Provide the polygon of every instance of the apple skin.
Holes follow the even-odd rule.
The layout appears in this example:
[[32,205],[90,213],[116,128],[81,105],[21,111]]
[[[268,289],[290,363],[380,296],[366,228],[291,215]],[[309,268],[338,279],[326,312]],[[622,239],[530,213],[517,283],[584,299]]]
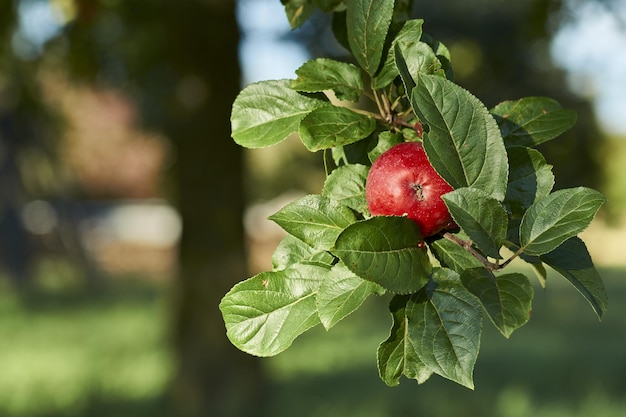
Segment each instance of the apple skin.
[[434,235],[444,230],[457,228],[441,196],[454,189],[437,173],[428,160],[422,144],[417,142],[407,142],[395,145],[382,154],[372,165],[366,181],[366,200],[371,214],[375,216],[406,216],[414,221],[419,228],[424,238]]

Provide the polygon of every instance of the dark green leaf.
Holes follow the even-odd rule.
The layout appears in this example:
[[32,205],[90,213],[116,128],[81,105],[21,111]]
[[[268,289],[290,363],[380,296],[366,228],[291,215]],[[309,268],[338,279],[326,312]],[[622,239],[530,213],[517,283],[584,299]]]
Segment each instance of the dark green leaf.
[[426,290],[428,297],[417,297],[413,296],[407,306],[408,325],[415,330],[415,336],[411,336],[420,359],[427,367],[435,373],[473,390],[473,369],[479,352],[482,329],[482,315],[479,301],[462,286],[458,274],[451,270],[436,267],[433,271],[433,278],[436,288]]
[[328,103],[322,101],[306,97],[290,88],[291,80],[273,80],[251,84],[244,88],[239,94],[233,103],[231,116],[232,136],[236,143],[247,148],[260,148],[270,146],[280,142],[285,139],[292,133],[297,131],[302,119],[313,110]]
[[366,0],[346,0],[347,10],[347,32],[349,45],[353,55],[361,67],[369,74],[373,76],[377,72],[381,59],[385,41],[391,21],[393,13],[394,5],[394,1]]
[[340,45],[344,47],[346,51],[350,51],[350,48],[348,40],[347,27],[347,11],[338,11],[332,13],[331,27],[333,35]]
[[482,263],[475,257],[459,245],[447,239],[439,239],[430,243],[430,247],[437,260],[445,267],[451,269],[460,274],[466,269],[482,267]]
[[481,190],[473,188],[460,188],[442,196],[455,222],[469,237],[479,249],[492,258],[500,259],[500,249],[506,237],[508,221],[508,216],[501,204]]
[[341,8],[344,1],[345,0],[313,0],[316,5],[324,12],[329,13],[327,12],[332,12],[339,8]]
[[411,102],[414,110],[422,122],[428,125],[430,130],[424,139],[424,147],[430,161],[436,170],[453,188],[472,187],[483,190],[497,200],[502,201],[505,195],[508,175],[507,157],[502,139],[495,121],[481,102],[466,90],[442,77],[431,75],[420,75],[417,87],[412,90]]
[[534,146],[552,139],[558,136],[573,126],[576,121],[576,115],[574,111],[562,108],[558,102],[552,99],[543,97],[528,97],[513,101],[506,101],[495,106],[491,111],[499,124],[506,146]]
[[356,221],[356,216],[349,208],[320,195],[310,195],[301,198],[287,205],[268,218],[278,224],[290,234],[319,250],[327,250],[333,246],[338,235],[349,225]]
[[296,70],[297,78],[291,85],[293,89],[303,92],[322,92],[328,90],[332,90],[338,99],[356,102],[363,92],[363,83],[360,71],[357,67],[351,64],[337,61],[326,58],[319,58],[317,59],[308,61]]
[[591,258],[583,241],[576,237],[567,240],[555,250],[540,256],[543,261],[566,278],[590,303],[599,318],[603,317],[608,305],[608,298],[605,287],[599,274],[595,268]]
[[590,224],[599,208],[605,201],[605,197],[597,191],[583,187],[559,190],[536,201],[525,213],[520,224],[520,244],[527,255],[542,255],[555,249],[565,241],[581,232]]
[[224,297],[219,306],[222,313],[230,341],[239,349],[250,354],[260,356],[273,356],[288,348],[296,337],[320,322],[315,303],[315,297],[321,282],[330,269],[315,265],[295,264],[290,267],[280,271],[264,272],[234,286]]
[[401,375],[405,375],[407,378],[416,379],[419,384],[423,383],[431,376],[432,372],[420,359],[415,343],[419,341],[414,323],[409,323],[406,311],[408,302],[415,297],[403,296],[396,295],[391,301],[389,306],[393,319],[393,325],[388,338],[379,347],[377,353],[377,358],[379,373],[382,380],[389,386],[394,386],[399,384]]
[[356,142],[366,137],[373,132],[376,126],[376,122],[372,117],[355,112],[347,108],[328,105],[316,109],[311,112],[303,119],[299,129],[301,140],[308,150],[314,152],[319,150],[342,146]]
[[500,275],[495,275],[483,268],[467,269],[461,275],[461,279],[465,287],[480,300],[485,310],[493,323],[504,336],[508,338],[517,329],[522,326],[529,320],[534,292],[532,287],[527,277],[519,273],[515,273]]
[[390,43],[389,47],[385,49],[385,60],[379,71],[371,82],[374,89],[381,89],[392,83],[399,74],[395,59],[394,46],[398,41],[410,41],[417,42],[421,38],[423,21],[421,20],[408,20],[399,24],[392,24],[390,31],[390,36],[392,39],[387,38],[387,43]]
[[276,248],[272,256],[272,265],[274,270],[279,270],[284,269],[295,263],[319,263],[331,266],[335,258],[328,252],[315,249],[309,245],[292,235],[286,235],[280,242]]
[[360,213],[369,213],[367,203],[365,197],[365,186],[369,168],[370,167],[358,164],[341,165],[330,174],[326,180],[321,194],[344,205]]
[[402,217],[375,217],[370,219],[355,223],[344,230],[339,236],[331,252],[341,259],[350,270],[362,278],[379,284],[386,289],[395,293],[411,293],[417,291],[427,283],[431,266],[426,251],[417,246],[421,239],[418,228],[412,220]]
[[521,147],[512,147],[507,149],[510,170],[509,177],[509,181],[504,202],[510,209],[514,213],[523,214],[530,205],[536,200],[549,194],[554,186],[554,176],[552,172],[552,165],[547,164],[540,152],[531,148]]
[[368,166],[371,165],[368,155],[369,150],[373,147],[373,144],[376,139],[376,135],[372,134],[368,138],[346,145],[338,147],[333,147],[331,151],[333,159],[337,166],[352,164],[359,164]]
[[385,289],[372,282],[364,280],[352,273],[344,264],[340,263],[333,267],[331,271],[325,277],[320,286],[316,299],[316,305],[320,319],[325,328],[329,329],[341,320],[358,309],[365,300],[371,295],[375,294],[382,295]]

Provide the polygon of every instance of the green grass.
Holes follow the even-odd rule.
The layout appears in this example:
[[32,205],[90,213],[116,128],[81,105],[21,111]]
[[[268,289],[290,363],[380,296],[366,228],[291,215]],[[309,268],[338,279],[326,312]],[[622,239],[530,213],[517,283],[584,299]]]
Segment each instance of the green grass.
[[574,417],[620,417],[626,415],[626,400],[623,396],[626,369],[626,272],[622,270],[603,270],[610,297],[609,311],[599,323],[590,306],[565,280],[556,276],[549,276],[548,290],[537,289],[530,322],[507,339],[501,336],[489,322],[485,322],[481,350],[475,370],[475,391],[467,390],[437,376],[420,386],[414,381],[403,378],[399,386],[389,388],[378,378],[375,361],[376,346],[388,335],[390,323],[384,314],[386,307],[383,302],[370,302],[363,308],[328,332],[318,329],[304,335],[287,351],[266,362],[274,380],[273,392],[281,393],[273,398],[267,416],[369,416],[374,417],[423,416]]
[[112,405],[119,404],[125,409],[134,404],[153,403],[160,397],[171,372],[171,362],[166,345],[166,304],[162,292],[153,287],[126,285],[105,290],[97,295],[84,295],[73,293],[38,294],[28,298],[27,303],[5,292],[0,298],[0,416],[61,416],[82,415],[96,403]]
[[[267,402],[258,417],[326,417],[353,416],[366,417],[437,416],[560,417],[621,417],[626,415],[626,399],[623,394],[626,370],[626,270],[602,270],[610,295],[609,310],[600,324],[590,307],[568,283],[557,277],[550,277],[547,290],[536,289],[532,320],[507,341],[486,321],[481,351],[475,371],[475,392],[435,376],[422,386],[404,378],[398,387],[387,387],[377,376],[375,357],[376,347],[388,334],[390,322],[386,309],[387,298],[372,298],[357,312],[327,332],[320,327],[301,336],[290,349],[273,358],[259,359],[267,372],[269,382],[264,391]],[[98,416],[163,416],[164,393],[173,370],[168,348],[168,292],[163,285],[124,283],[92,296],[61,292],[35,297],[25,304],[6,291],[0,292],[0,416],[15,417]]]

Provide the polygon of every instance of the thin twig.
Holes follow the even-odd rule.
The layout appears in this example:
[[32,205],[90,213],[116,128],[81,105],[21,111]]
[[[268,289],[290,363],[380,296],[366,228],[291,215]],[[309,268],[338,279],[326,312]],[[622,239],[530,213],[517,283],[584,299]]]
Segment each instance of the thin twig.
[[454,235],[449,232],[443,233],[443,237],[457,244],[467,251],[483,264],[486,269],[490,271],[494,271],[500,269],[500,265],[492,263],[484,257],[484,256],[474,249],[472,245],[474,243],[470,240],[465,240],[461,239]]

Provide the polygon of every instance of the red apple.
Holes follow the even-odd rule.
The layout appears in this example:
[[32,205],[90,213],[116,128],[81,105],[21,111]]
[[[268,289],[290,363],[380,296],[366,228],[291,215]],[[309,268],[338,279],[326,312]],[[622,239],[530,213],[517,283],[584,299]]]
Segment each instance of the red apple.
[[385,215],[406,216],[414,221],[418,226],[423,237],[428,237],[456,226],[441,196],[454,189],[437,173],[428,160],[425,152],[421,143],[413,142],[406,142],[394,146],[382,154],[373,164],[368,175],[366,185],[366,199],[371,215]]

